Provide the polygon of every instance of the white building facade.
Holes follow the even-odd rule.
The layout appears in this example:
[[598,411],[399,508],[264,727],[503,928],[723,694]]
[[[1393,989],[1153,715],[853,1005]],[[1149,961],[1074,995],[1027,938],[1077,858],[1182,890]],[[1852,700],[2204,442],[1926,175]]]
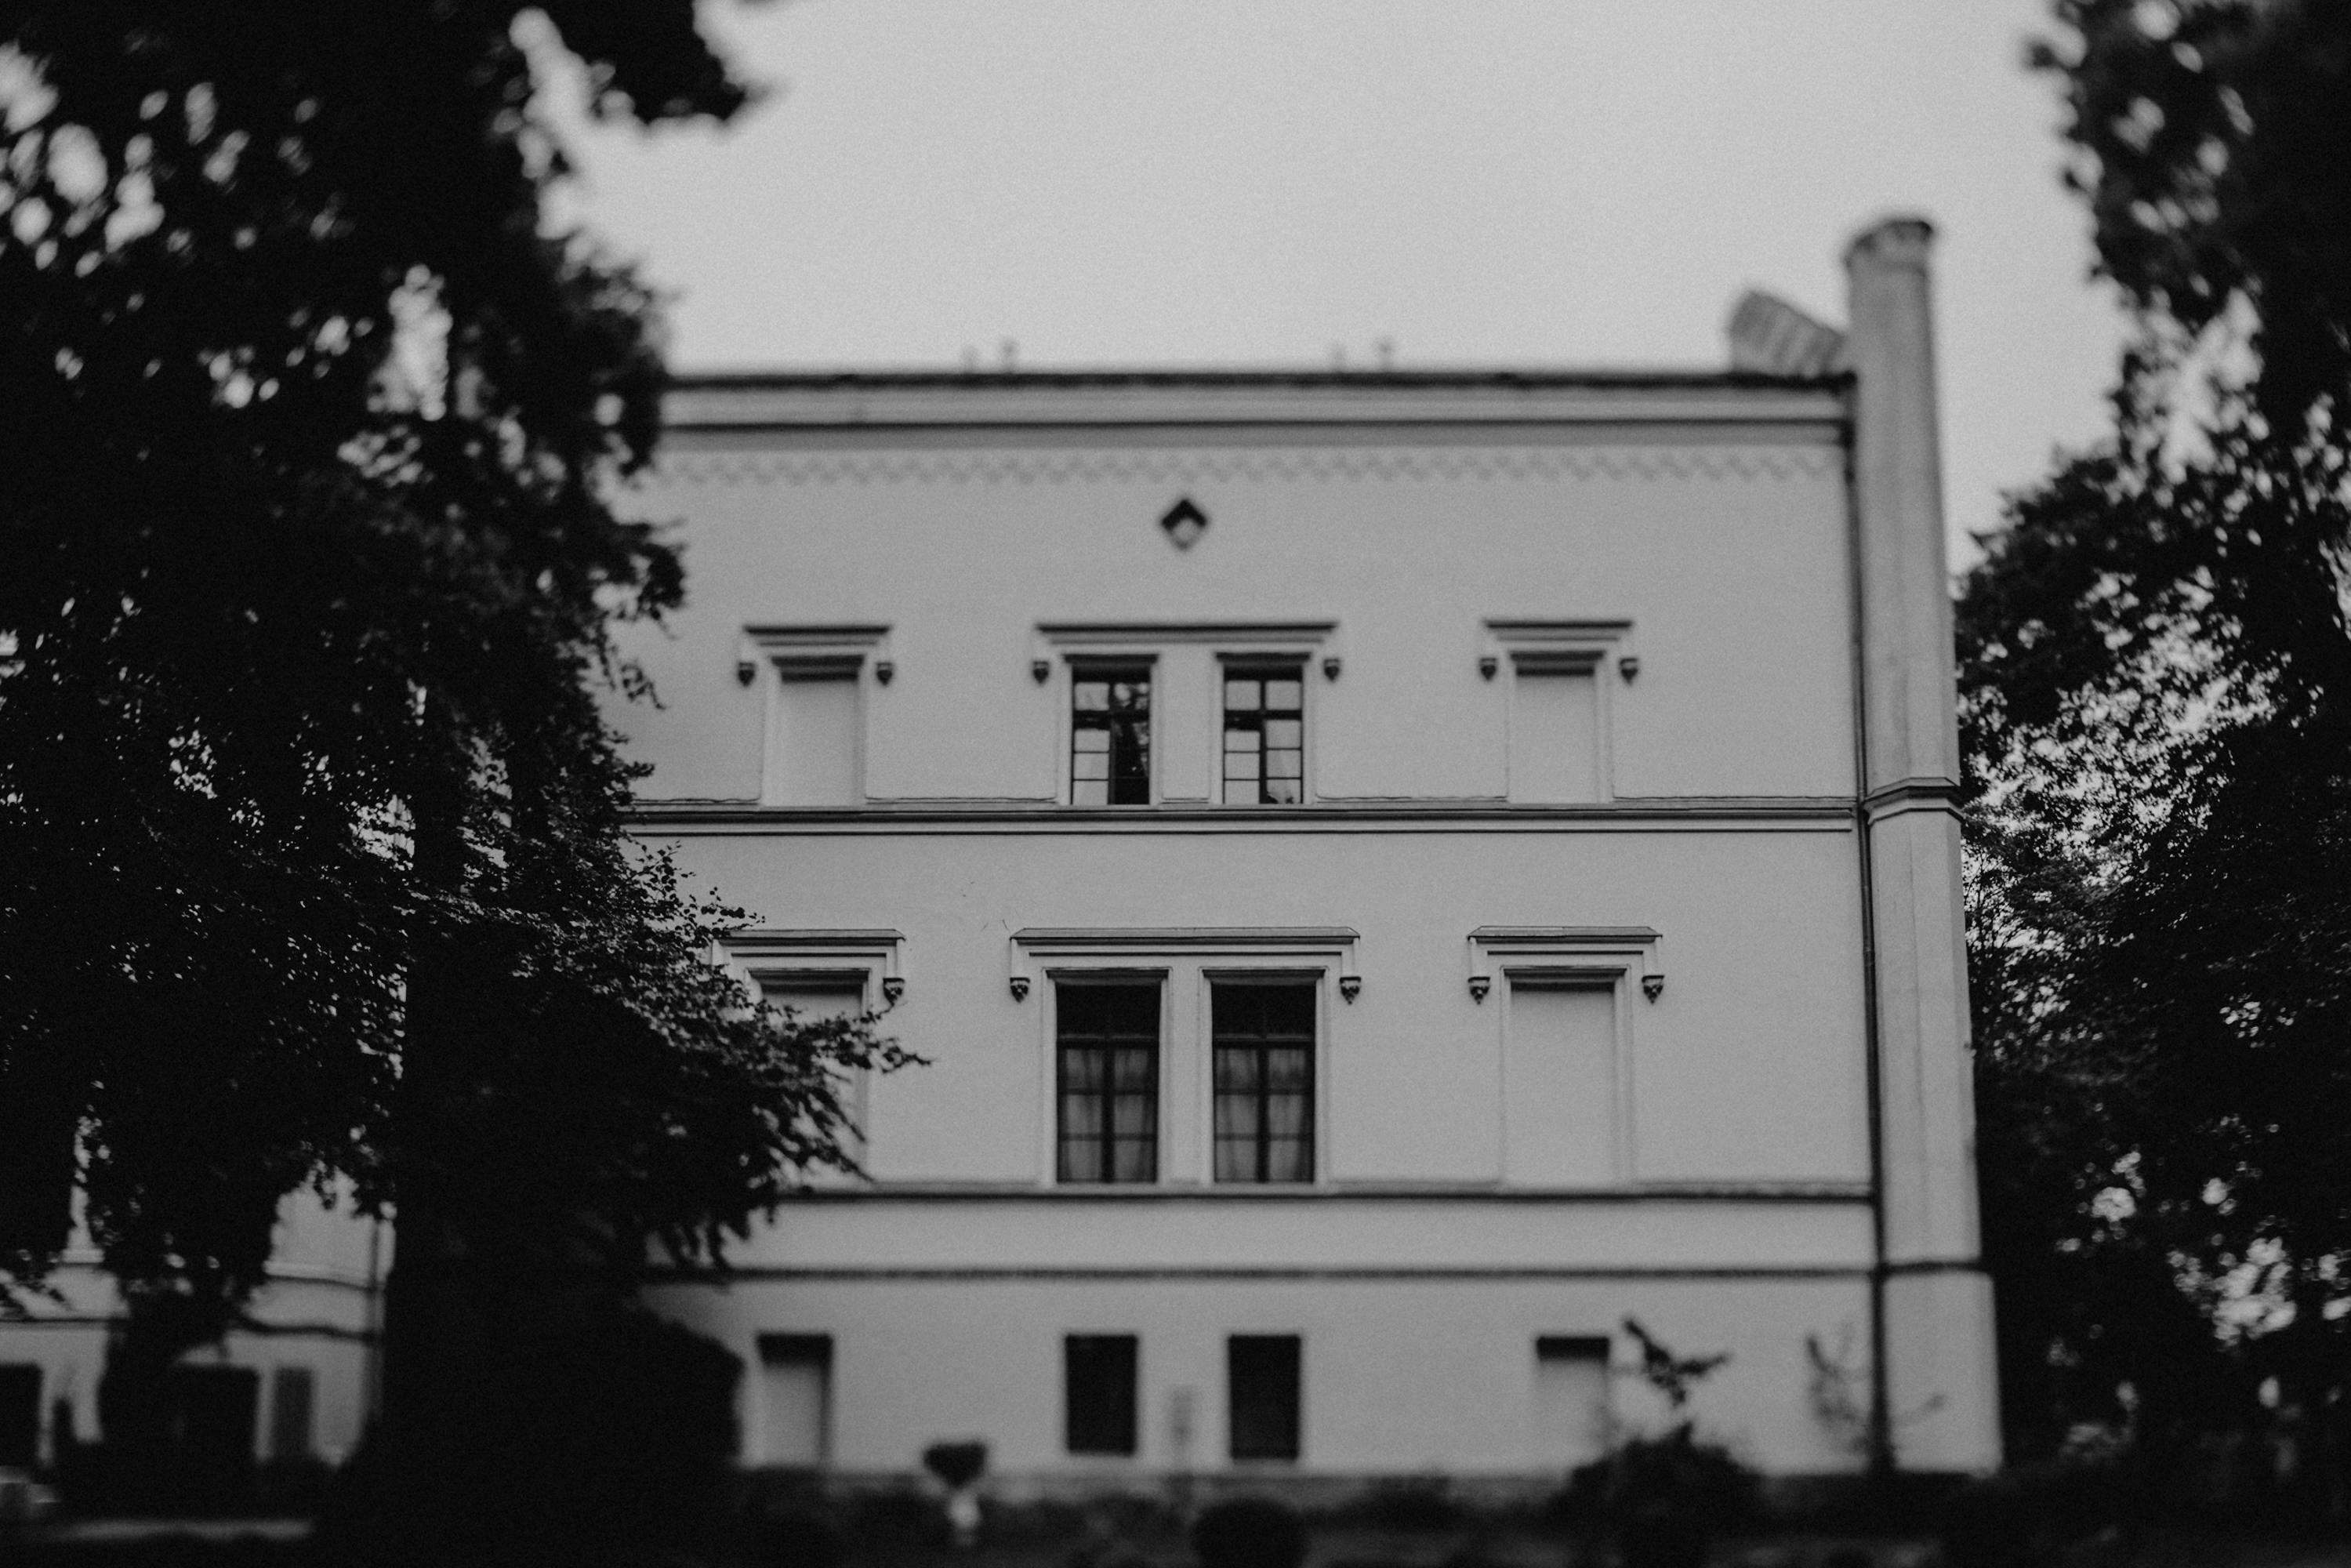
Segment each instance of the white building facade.
[[644,760],[639,830],[760,920],[730,956],[769,996],[803,1009],[869,1009],[926,1064],[859,1086],[867,1180],[812,1191],[737,1251],[729,1281],[664,1285],[660,1301],[744,1357],[746,1462],[903,1474],[934,1440],[979,1437],[1007,1483],[1105,1485],[1175,1473],[1330,1479],[1426,1470],[1549,1484],[1617,1433],[1657,1423],[1627,1318],[1682,1355],[1729,1353],[1693,1406],[1701,1428],[1777,1473],[1858,1468],[1875,1386],[1905,1468],[1974,1471],[1998,1463],[1990,1290],[1978,1264],[1947,589],[1928,314],[1927,226],[1896,219],[1855,241],[1846,340],[1785,312],[1744,326],[1733,374],[1056,374],[722,377],[683,384],[644,516],[682,519],[692,607],[637,647],[663,703],[620,716]]
[[[1844,338],[1775,305],[1741,311],[1733,373],[1048,374],[716,378],[682,384],[643,515],[681,522],[692,605],[634,645],[662,700],[614,715],[645,761],[637,829],[758,920],[728,955],[750,983],[800,1009],[864,1010],[927,1063],[857,1086],[867,1179],[821,1185],[736,1249],[729,1279],[665,1282],[655,1301],[743,1357],[744,1462],[901,1476],[938,1439],[984,1438],[1001,1486],[1122,1487],[1178,1474],[1316,1484],[1426,1471],[1544,1489],[1619,1434],[1660,1424],[1627,1319],[1682,1355],[1729,1354],[1692,1406],[1701,1430],[1776,1474],[1857,1469],[1876,1404],[1904,1468],[1969,1472],[1999,1463],[1990,1289],[1978,1260],[1948,602],[1928,324],[1926,225],[1896,219],[1855,241]],[[302,1204],[289,1208],[276,1283],[228,1345],[197,1354],[223,1432],[267,1458],[348,1453],[365,1422],[385,1237]],[[60,1307],[0,1331],[0,1449],[54,1458],[64,1413],[89,1437],[111,1294],[81,1257]]]

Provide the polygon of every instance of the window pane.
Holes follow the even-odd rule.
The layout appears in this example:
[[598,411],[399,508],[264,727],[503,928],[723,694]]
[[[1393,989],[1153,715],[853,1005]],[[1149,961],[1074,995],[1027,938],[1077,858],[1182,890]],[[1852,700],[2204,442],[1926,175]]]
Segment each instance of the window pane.
[[1269,777],[1281,779],[1299,779],[1302,771],[1302,759],[1299,751],[1271,751],[1265,758],[1266,773]]
[[1094,680],[1073,683],[1073,706],[1080,711],[1103,711],[1109,706],[1109,684],[1103,681]]
[[1097,1095],[1083,1093],[1064,1094],[1062,1101],[1062,1133],[1066,1138],[1098,1140],[1102,1131],[1102,1099]]
[[1228,753],[1225,762],[1225,776],[1228,780],[1244,781],[1254,781],[1259,777],[1260,758],[1253,754]]
[[1255,712],[1259,706],[1259,684],[1256,680],[1232,679],[1225,682],[1225,704],[1228,713]]
[[1224,749],[1228,753],[1255,753],[1260,749],[1261,737],[1254,730],[1227,730],[1224,737]]
[[1219,1093],[1254,1092],[1259,1086],[1259,1053],[1252,1049],[1220,1049],[1215,1051],[1214,1073],[1215,1086]]
[[1252,1140],[1258,1133],[1257,1120],[1259,1102],[1252,1093],[1219,1093],[1215,1098],[1215,1133],[1219,1139]]
[[1266,1087],[1273,1092],[1301,1093],[1311,1082],[1311,1055],[1305,1049],[1271,1049],[1264,1052]]
[[1302,682],[1296,679],[1269,680],[1265,685],[1265,705],[1270,711],[1297,711],[1302,706]]
[[1265,1180],[1270,1183],[1301,1183],[1311,1179],[1310,1145],[1303,1139],[1275,1138],[1269,1143]]
[[1104,753],[1081,753],[1073,758],[1073,782],[1108,781],[1110,758]]
[[1108,805],[1108,781],[1093,780],[1082,780],[1073,784],[1073,804],[1083,805]]
[[1146,1183],[1155,1180],[1155,1141],[1122,1139],[1115,1142],[1115,1160],[1112,1180],[1120,1183]]
[[1276,779],[1264,781],[1263,787],[1266,799],[1270,803],[1294,804],[1302,802],[1301,780],[1295,779]]
[[1065,1182],[1099,1182],[1102,1180],[1102,1145],[1097,1140],[1089,1139],[1081,1142],[1063,1141],[1061,1151],[1059,1179]]
[[1099,753],[1106,756],[1111,748],[1111,734],[1107,728],[1081,728],[1072,732],[1073,752],[1081,754]]
[[1298,748],[1302,743],[1302,721],[1296,718],[1268,718],[1264,725],[1264,741],[1269,747]]

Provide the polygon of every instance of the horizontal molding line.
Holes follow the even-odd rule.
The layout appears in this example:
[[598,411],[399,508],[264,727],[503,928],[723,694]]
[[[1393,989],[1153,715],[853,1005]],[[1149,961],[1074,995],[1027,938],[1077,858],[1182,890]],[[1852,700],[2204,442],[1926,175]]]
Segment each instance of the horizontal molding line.
[[1085,1266],[931,1265],[899,1267],[827,1267],[810,1265],[741,1265],[720,1271],[678,1270],[654,1272],[646,1279],[649,1286],[806,1281],[937,1283],[992,1281],[1212,1282],[1499,1282],[1589,1280],[1593,1281],[1792,1281],[1839,1280],[1865,1282],[1872,1271],[1866,1262],[1763,1265],[1347,1266]]
[[1866,1205],[1871,1197],[1866,1183],[1822,1182],[1762,1186],[1690,1184],[1620,1188],[1506,1187],[1489,1183],[1434,1184],[1330,1184],[1288,1188],[1208,1186],[1056,1186],[1033,1184],[913,1183],[801,1190],[784,1199],[783,1209],[806,1204],[976,1202],[1144,1204],[1191,1201],[1213,1203],[1330,1205],[1359,1201],[1542,1204],[1565,1207],[1651,1203]]
[[[274,1263],[267,1265],[259,1292],[263,1296],[272,1290],[317,1289],[363,1293],[379,1292],[384,1288],[381,1275],[371,1281],[364,1272],[341,1270],[319,1265]],[[56,1273],[112,1278],[100,1257],[95,1253],[78,1249],[69,1250],[58,1262]],[[9,1320],[0,1315],[0,1327],[5,1327]]]
[[1447,804],[1328,801],[1295,808],[1170,805],[1112,808],[1015,804],[884,804],[834,808],[772,808],[744,801],[703,799],[638,801],[629,818],[638,827],[664,831],[892,832],[1152,833],[1471,832],[1852,831],[1856,808],[1852,799],[1793,797],[1635,801],[1587,806],[1526,807],[1479,803]]
[[[245,1322],[231,1324],[225,1337],[246,1335],[266,1338],[319,1338],[359,1343],[372,1343],[377,1336],[372,1331],[318,1321],[287,1322]],[[0,1318],[0,1337],[15,1330],[39,1328],[107,1328],[123,1321],[126,1314],[83,1312]]]
[[1880,1271],[1886,1277],[1923,1276],[1956,1273],[1986,1273],[1986,1265],[1980,1258],[1970,1259],[1914,1260],[1886,1262]]
[[1235,446],[1190,450],[1154,447],[946,447],[912,438],[902,446],[752,449],[690,445],[670,449],[659,462],[664,478],[728,485],[1149,483],[1187,485],[1206,482],[1486,481],[1827,480],[1844,473],[1844,452],[1840,444],[1663,441],[1649,444],[1469,445],[1413,444]]

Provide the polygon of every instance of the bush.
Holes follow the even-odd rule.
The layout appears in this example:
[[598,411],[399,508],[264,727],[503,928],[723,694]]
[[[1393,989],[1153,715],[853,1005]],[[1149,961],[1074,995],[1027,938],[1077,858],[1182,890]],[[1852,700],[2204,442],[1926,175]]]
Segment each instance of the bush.
[[1562,1511],[1569,1517],[1626,1522],[1638,1514],[1663,1509],[1688,1518],[1711,1531],[1735,1528],[1753,1517],[1759,1487],[1759,1477],[1722,1446],[1698,1440],[1687,1422],[1660,1437],[1627,1439],[1604,1458],[1580,1468],[1571,1475]]
[[911,1490],[863,1493],[848,1503],[847,1534],[858,1543],[862,1555],[890,1559],[912,1555],[928,1555],[946,1549],[951,1533],[943,1510],[935,1500]]
[[1213,1505],[1200,1513],[1192,1529],[1192,1543],[1202,1568],[1300,1568],[1306,1552],[1306,1535],[1298,1512],[1273,1499],[1240,1498]]
[[1448,1481],[1442,1475],[1383,1480],[1375,1485],[1355,1509],[1348,1510],[1367,1523],[1397,1530],[1446,1530],[1460,1525],[1468,1512],[1450,1492]]
[[366,1448],[335,1478],[316,1537],[320,1561],[440,1564],[465,1551],[486,1562],[642,1563],[664,1549],[687,1548],[724,1529],[736,1435],[737,1357],[695,1333],[632,1305],[580,1303],[506,1333],[474,1388],[469,1427],[441,1450],[397,1468]]
[[923,1452],[922,1460],[926,1469],[951,1490],[960,1490],[977,1480],[987,1468],[987,1446],[978,1439],[935,1442]]
[[746,1568],[838,1568],[842,1552],[840,1532],[829,1518],[811,1509],[782,1509],[755,1521],[747,1534]]
[[1621,1553],[1623,1568],[1704,1568],[1712,1532],[1706,1521],[1679,1505],[1651,1500],[1634,1505],[1621,1524]]
[[1954,1491],[1943,1503],[1938,1531],[1950,1568],[2019,1568],[2026,1563],[2035,1531],[2032,1506],[2024,1488],[2012,1477],[2002,1475],[1970,1482]]

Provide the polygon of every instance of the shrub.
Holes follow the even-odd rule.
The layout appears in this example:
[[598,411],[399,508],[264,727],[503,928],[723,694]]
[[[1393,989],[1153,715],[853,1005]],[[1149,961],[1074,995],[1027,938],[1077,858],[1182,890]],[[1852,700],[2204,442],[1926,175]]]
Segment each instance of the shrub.
[[906,1490],[862,1494],[848,1504],[847,1532],[861,1547],[861,1554],[884,1558],[930,1554],[945,1549],[951,1532],[939,1502],[916,1491]]
[[1297,1511],[1271,1498],[1241,1498],[1212,1505],[1201,1513],[1192,1528],[1192,1543],[1202,1568],[1300,1568],[1305,1554],[1307,1536]]
[[960,1490],[977,1480],[986,1469],[988,1450],[985,1442],[974,1439],[934,1443],[924,1451],[922,1460],[926,1469],[951,1490]]
[[1636,1513],[1659,1508],[1670,1510],[1713,1530],[1734,1528],[1753,1516],[1760,1478],[1724,1447],[1698,1440],[1687,1422],[1659,1437],[1628,1439],[1603,1458],[1578,1469],[1570,1478],[1563,1511],[1570,1517],[1628,1522]]
[[2011,1476],[1995,1476],[1970,1482],[1950,1494],[1940,1511],[1939,1531],[1949,1568],[2018,1568],[2027,1562],[2034,1531],[2033,1509],[2024,1488]]
[[1652,1499],[1635,1505],[1624,1519],[1620,1532],[1622,1568],[1704,1568],[1712,1532],[1707,1522],[1683,1507]]
[[1376,1483],[1354,1511],[1367,1523],[1399,1530],[1441,1530],[1454,1528],[1464,1521],[1468,1511],[1450,1492],[1448,1482],[1442,1475],[1388,1479]]
[[803,1508],[782,1509],[755,1521],[747,1533],[746,1568],[838,1568],[841,1555],[841,1536],[831,1520],[819,1511]]

